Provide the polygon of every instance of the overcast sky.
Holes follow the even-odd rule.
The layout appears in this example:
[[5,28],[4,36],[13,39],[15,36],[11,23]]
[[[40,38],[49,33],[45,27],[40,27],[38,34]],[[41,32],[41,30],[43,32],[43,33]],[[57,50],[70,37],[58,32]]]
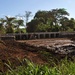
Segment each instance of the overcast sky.
[[24,14],[25,11],[31,11],[33,15],[39,10],[49,10],[57,8],[64,8],[70,13],[70,17],[71,17],[75,18],[75,0],[0,0],[0,17],[2,17],[6,15],[9,15],[14,16],[20,14]]

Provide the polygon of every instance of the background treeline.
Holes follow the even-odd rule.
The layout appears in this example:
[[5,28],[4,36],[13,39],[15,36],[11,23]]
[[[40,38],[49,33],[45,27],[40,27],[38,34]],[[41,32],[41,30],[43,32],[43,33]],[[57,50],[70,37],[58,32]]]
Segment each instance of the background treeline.
[[[19,33],[24,31],[20,29],[20,26],[24,26],[24,21],[22,19],[18,19],[15,17],[9,17],[5,16],[5,18],[1,18],[0,21],[0,34],[11,33]],[[25,29],[25,28],[24,27],[24,29]]]
[[[9,17],[5,16],[5,18],[1,18],[0,21],[0,33],[3,33],[1,34],[6,33],[20,33],[24,32],[22,33],[29,32],[55,32],[62,31],[66,31],[70,32],[75,31],[75,19],[73,18],[69,18],[69,16],[68,18],[69,14],[64,8],[61,8],[57,9],[53,9],[49,11],[37,11],[34,16],[33,18],[29,23],[28,20],[31,15],[31,12],[25,12],[25,16],[24,14],[25,19],[18,19],[15,17]],[[20,27],[20,26],[25,26],[22,30]],[[24,24],[25,23],[27,24]]]
[[27,23],[27,32],[52,32],[65,31],[74,31],[75,29],[75,19],[73,18],[68,19],[70,18],[68,18],[69,14],[64,8],[60,9],[53,9],[49,11],[38,11],[35,15],[33,19],[32,18],[31,22]]

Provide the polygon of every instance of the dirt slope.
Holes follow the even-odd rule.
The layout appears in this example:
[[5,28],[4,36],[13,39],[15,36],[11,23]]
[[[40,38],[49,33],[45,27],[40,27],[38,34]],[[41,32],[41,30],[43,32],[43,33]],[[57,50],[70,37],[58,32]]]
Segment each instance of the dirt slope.
[[[71,41],[67,39],[41,39],[43,40],[40,39],[38,40],[29,40],[23,41],[25,40],[21,41],[16,41],[10,40],[0,41],[0,71],[5,71],[7,68],[5,64],[6,63],[8,63],[8,59],[11,63],[12,64],[14,64],[11,66],[15,67],[13,66],[18,66],[22,64],[19,62],[18,58],[22,60],[22,59],[26,58],[30,60],[35,63],[40,64],[48,63],[47,62],[48,57],[49,59],[50,53],[47,52],[50,51],[41,47],[43,46],[48,46],[48,45],[52,46],[60,44],[70,43]],[[62,57],[58,56],[58,54],[57,55],[57,57],[56,57],[56,55],[55,54],[52,54],[54,58],[55,56],[56,58],[59,57],[60,58]],[[44,54],[44,56],[42,56],[42,51]],[[50,57],[50,59],[54,59],[52,58]],[[38,47],[39,45],[40,47]]]
[[41,64],[45,62],[39,57],[39,56],[37,52],[38,51],[35,51],[36,48],[31,47],[24,43],[17,42],[12,40],[9,40],[5,41],[0,41],[0,64],[1,62],[0,67],[0,71],[4,71],[6,68],[5,64],[4,66],[1,65],[7,63],[9,59],[10,63],[11,61],[13,65],[16,66],[20,65],[18,58],[21,59],[27,58],[28,59],[34,62],[35,63]]

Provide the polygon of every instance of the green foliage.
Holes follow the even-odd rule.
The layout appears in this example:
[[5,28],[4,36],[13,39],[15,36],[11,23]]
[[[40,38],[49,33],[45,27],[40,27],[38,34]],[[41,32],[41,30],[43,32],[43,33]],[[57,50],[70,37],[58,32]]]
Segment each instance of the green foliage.
[[6,28],[6,33],[14,33],[14,31],[12,27],[8,28],[10,27]]
[[33,19],[31,22],[27,23],[27,26],[26,31],[29,32],[35,32],[40,21],[37,19]]
[[5,20],[4,18],[3,20],[5,24],[4,23],[5,27],[4,25],[6,32],[7,33],[13,33],[14,31],[14,27],[13,29],[14,24],[13,24],[15,17],[11,17],[5,16]]
[[17,33],[19,33],[20,30],[21,33],[26,33],[26,29],[24,28],[19,28],[19,31],[18,31],[16,28],[14,32]]
[[15,18],[16,17],[11,17],[5,16],[5,18],[0,18],[0,33],[3,33],[1,34],[6,33],[12,33],[17,32],[15,33],[26,32],[52,32],[65,31],[69,31],[70,32],[75,31],[75,19],[73,18],[68,19],[70,18],[66,17],[70,15],[69,14],[66,10],[67,9],[61,8],[55,8],[57,9],[53,9],[48,11],[44,10],[46,11],[43,10],[42,12],[41,10],[36,12],[33,19],[29,22],[28,22],[30,15],[31,17],[31,12],[29,11],[25,11],[25,15],[23,16],[25,19],[26,25],[26,29],[24,30],[25,29],[21,30],[20,27],[20,26],[24,26],[24,20]]
[[39,32],[44,32],[48,31],[49,28],[50,30],[50,25],[42,24],[42,23],[38,25],[36,31]]
[[19,20],[16,18],[15,17],[11,17],[5,16],[5,19],[1,18],[0,21],[0,31],[1,33],[4,29],[5,31],[5,33],[14,33],[16,28],[17,32],[20,32],[20,28],[19,30],[20,26],[24,26],[24,21],[20,19]]
[[[55,31],[56,32],[60,31],[61,29],[60,28],[62,27],[62,31],[65,31],[67,27],[72,27],[73,29],[74,23],[73,23],[74,21],[70,21],[71,24],[72,24],[72,26],[71,25],[69,25],[69,19],[66,16],[69,16],[69,13],[64,8],[61,9],[61,8],[60,9],[53,9],[49,11],[38,11],[38,12],[37,11],[32,21],[27,24],[27,32],[45,32],[48,31],[48,32],[52,32]],[[35,22],[35,20],[38,22]],[[72,20],[72,19],[71,19]],[[72,23],[71,22],[72,22]],[[73,24],[72,23],[73,23]],[[33,30],[33,31],[32,31]]]
[[49,67],[45,65],[39,65],[41,66],[37,65],[36,65],[27,60],[26,59],[27,65],[26,67],[25,65],[17,67],[14,71],[9,65],[6,66],[8,66],[10,70],[4,74],[9,75],[55,75],[56,74],[57,75],[61,73],[57,70],[57,68],[56,67],[52,68],[49,69]]
[[14,21],[15,25],[14,26],[16,33],[21,33],[22,32],[20,28],[20,26],[24,26],[24,21],[20,19],[20,20],[15,19],[17,20]]
[[0,34],[4,34],[5,33],[5,29],[3,23],[4,25],[4,21],[2,17],[0,20]]
[[7,65],[9,68],[9,70],[4,74],[1,75],[75,75],[75,63],[67,60],[67,59],[62,60],[59,65],[53,67],[49,67],[46,65],[36,65],[28,60],[26,58],[25,60],[27,64],[28,65],[24,65],[23,63],[23,65],[18,67],[14,70],[8,65]]
[[68,27],[67,31],[69,32],[73,32],[74,30],[72,28]]
[[0,34],[5,34],[5,28],[1,26],[0,27]]

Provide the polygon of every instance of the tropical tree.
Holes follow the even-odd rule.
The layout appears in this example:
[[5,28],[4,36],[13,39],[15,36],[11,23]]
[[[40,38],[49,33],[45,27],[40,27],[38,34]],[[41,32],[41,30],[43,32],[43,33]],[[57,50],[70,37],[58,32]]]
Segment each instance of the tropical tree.
[[[60,28],[60,23],[61,25],[63,28],[61,29],[65,30],[63,29],[64,27],[63,22],[61,22],[61,20],[65,22],[65,21],[67,17],[65,17],[69,15],[69,13],[63,8],[61,9],[53,9],[49,11],[37,11],[32,21],[27,24],[28,27],[27,28],[29,28],[35,31],[36,32],[37,31],[41,32],[42,31],[46,32],[47,31],[59,31],[61,27]],[[35,23],[35,21],[36,19],[38,23]],[[62,23],[63,24],[61,24],[61,23]],[[66,24],[65,23],[65,25],[66,25]],[[33,28],[32,29],[32,27],[33,27]],[[36,27],[38,28],[35,28]],[[28,30],[29,29],[27,29],[27,30]]]
[[13,33],[14,31],[14,23],[15,17],[11,17],[5,16],[6,17],[5,22],[6,33]]
[[67,9],[61,8],[59,9],[52,9],[51,12],[52,13],[53,21],[55,25],[60,24],[60,20],[63,19],[64,19],[65,16],[69,16],[69,13],[65,10]]
[[48,15],[48,11],[37,11],[37,12],[34,17],[34,19],[39,19],[41,23],[42,21],[45,25],[47,23],[47,19],[48,21],[50,17]]
[[37,27],[39,23],[39,20],[37,19],[32,19],[34,20],[30,20],[32,21],[27,23],[26,31],[29,32],[37,32]]
[[21,19],[17,19],[13,22],[15,22],[15,28],[17,33],[21,33],[20,26],[24,26],[24,21]]
[[4,34],[5,33],[5,29],[4,24],[5,21],[2,17],[0,20],[0,34]]
[[75,29],[75,19],[74,18],[70,18],[69,22],[69,26],[71,29]]
[[67,31],[69,26],[68,27],[69,23],[69,19],[66,17],[62,17],[64,18],[60,19],[61,29],[60,31]]

